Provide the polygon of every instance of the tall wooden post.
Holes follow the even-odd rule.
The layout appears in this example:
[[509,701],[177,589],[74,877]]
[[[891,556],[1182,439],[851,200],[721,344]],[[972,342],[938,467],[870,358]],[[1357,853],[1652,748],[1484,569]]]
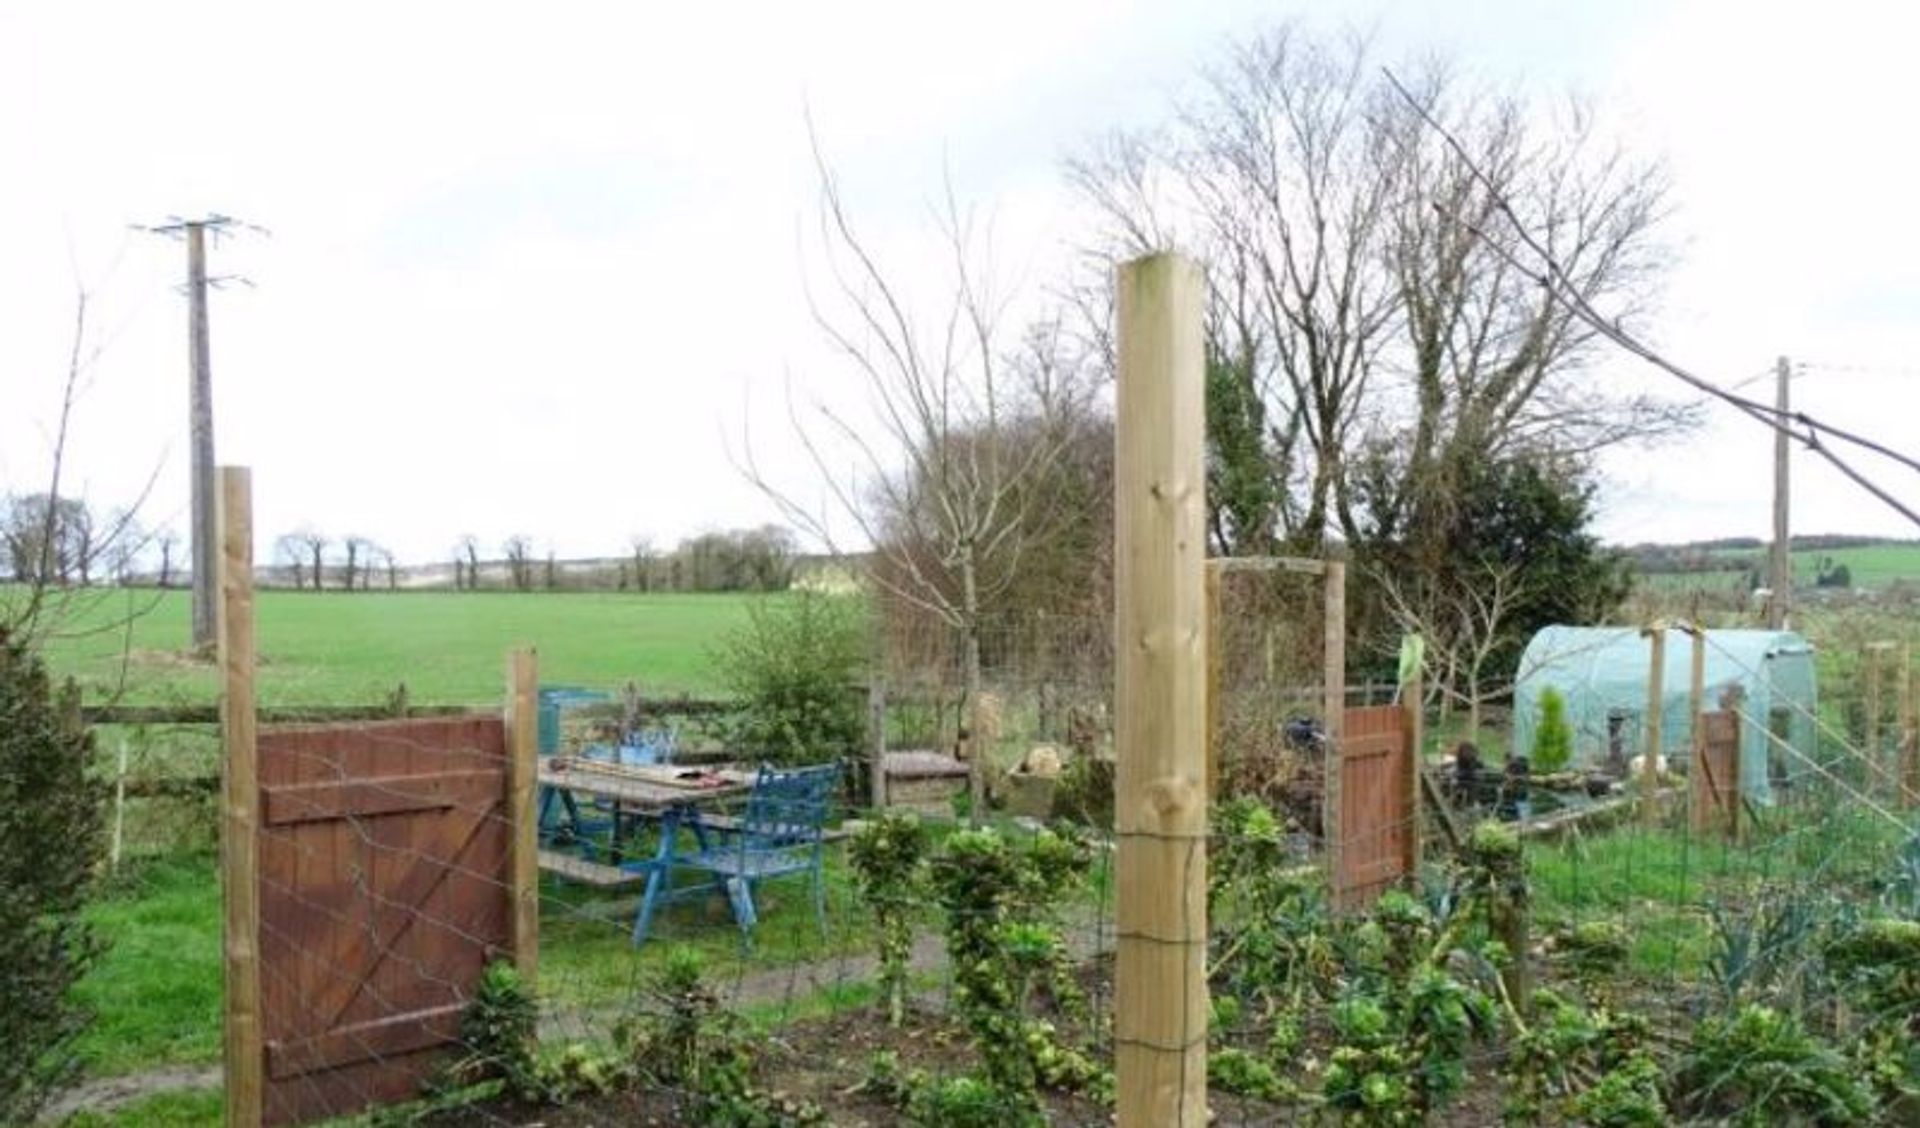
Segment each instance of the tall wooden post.
[[538,677],[537,652],[529,646],[509,651],[506,670],[508,779],[510,810],[510,927],[516,967],[530,990],[537,981],[539,926],[538,813],[536,802],[538,786]]
[[1424,682],[1422,667],[1416,663],[1402,689],[1402,703],[1407,715],[1406,723],[1408,738],[1407,771],[1403,786],[1405,790],[1405,826],[1403,863],[1409,884],[1417,883],[1422,849],[1422,802],[1421,785],[1424,751]]
[[885,763],[887,752],[886,727],[886,690],[884,680],[875,675],[868,685],[868,728],[870,755],[870,803],[875,813],[884,811],[888,803],[888,783]]
[[1115,472],[1117,941],[1115,1044],[1118,1124],[1123,1128],[1201,1127],[1206,1121],[1208,995],[1205,977],[1207,805],[1205,751],[1204,462],[1203,277],[1191,260],[1162,253],[1129,262],[1119,272],[1119,354]]
[[[1705,723],[1705,629],[1696,620],[1686,628],[1691,637],[1691,659],[1689,707],[1690,761],[1687,784],[1690,809],[1689,825],[1695,833],[1707,831],[1712,820],[1712,793],[1706,790],[1708,783]],[[1736,793],[1729,802],[1737,806],[1741,798]],[[1719,786],[1724,786],[1724,781],[1712,781]]]
[[1656,622],[1644,632],[1649,639],[1650,647],[1646,717],[1646,738],[1644,742],[1642,776],[1643,782],[1642,815],[1644,824],[1651,829],[1658,821],[1659,764],[1663,743],[1664,685],[1664,643],[1667,628],[1665,622]]
[[1323,590],[1323,699],[1325,746],[1323,762],[1323,833],[1330,884],[1337,905],[1341,894],[1344,833],[1342,813],[1342,779],[1345,700],[1345,562],[1330,558],[1325,562]]
[[196,650],[214,642],[216,626],[215,575],[222,555],[216,540],[214,441],[207,300],[208,284],[205,245],[206,223],[190,222],[184,225],[188,259],[191,478],[190,505],[192,577],[192,641]]
[[221,844],[224,914],[224,1070],[226,1123],[233,1128],[259,1128],[264,1112],[264,1055],[260,984],[258,842],[260,811],[255,688],[255,651],[250,471],[244,467],[224,467],[219,470],[215,519],[219,542],[218,656],[224,684],[221,699],[223,774]]

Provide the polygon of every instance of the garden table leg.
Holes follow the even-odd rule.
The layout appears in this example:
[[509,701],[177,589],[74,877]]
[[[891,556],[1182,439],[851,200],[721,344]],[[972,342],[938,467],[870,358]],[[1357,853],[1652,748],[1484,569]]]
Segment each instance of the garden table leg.
[[660,841],[650,868],[647,882],[636,918],[632,941],[635,947],[645,942],[658,901],[667,890],[662,887],[671,877],[671,866],[676,844],[680,810],[679,806],[670,806],[662,812]]

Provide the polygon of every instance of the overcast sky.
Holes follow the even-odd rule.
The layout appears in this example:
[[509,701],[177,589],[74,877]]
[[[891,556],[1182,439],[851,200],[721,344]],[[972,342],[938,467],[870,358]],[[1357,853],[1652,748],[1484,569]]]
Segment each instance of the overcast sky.
[[[815,195],[804,126],[809,110],[866,233],[909,279],[919,277],[929,213],[949,168],[959,195],[992,216],[1004,286],[1043,285],[1083,227],[1059,174],[1061,157],[1102,129],[1151,121],[1226,41],[1294,15],[1373,28],[1392,53],[1436,48],[1487,81],[1545,94],[1571,89],[1595,95],[1641,151],[1671,161],[1679,258],[1652,335],[1672,356],[1727,384],[1762,373],[1780,353],[1808,362],[1798,404],[1909,447],[1920,445],[1920,229],[1916,221],[1910,59],[1920,16],[1896,4],[1406,3],[895,3],[861,5],[277,5],[10,3],[0,10],[0,212],[13,224],[0,263],[0,490],[40,489],[79,284],[92,293],[90,346],[101,350],[76,415],[71,467],[91,501],[123,503],[157,470],[148,517],[185,527],[186,417],[182,248],[128,225],[218,210],[271,229],[221,242],[212,269],[251,280],[214,296],[212,328],[219,460],[253,466],[260,551],[297,524],[373,536],[413,561],[443,558],[458,534],[527,534],[564,556],[620,551],[636,532],[667,545],[685,534],[775,518],[729,458],[747,433],[771,472],[803,488],[809,468],[783,432],[786,391],[830,401],[849,385],[809,323],[804,293]],[[1600,528],[1613,541],[1768,534],[1771,438],[1749,422],[1721,416],[1685,445],[1608,459]],[[1835,475],[1801,460],[1795,530],[1917,534]],[[1627,360],[1609,360],[1593,379],[1628,384],[1655,379]],[[1887,483],[1920,501],[1920,478],[1885,471]]]

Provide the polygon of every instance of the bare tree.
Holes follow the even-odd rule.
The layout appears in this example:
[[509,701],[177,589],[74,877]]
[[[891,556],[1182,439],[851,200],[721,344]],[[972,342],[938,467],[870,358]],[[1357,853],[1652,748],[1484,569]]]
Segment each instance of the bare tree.
[[112,519],[100,524],[85,499],[65,493],[68,445],[73,430],[74,412],[85,390],[85,376],[100,355],[100,347],[89,343],[89,295],[84,288],[76,290],[74,320],[66,370],[60,384],[60,407],[52,429],[48,476],[43,491],[8,501],[0,528],[0,546],[5,548],[17,585],[0,590],[0,632],[30,649],[69,626],[91,633],[125,629],[147,608],[133,609],[104,618],[90,614],[92,570],[97,559],[111,559],[120,548],[138,551],[136,515],[153,483],[151,477],[134,504],[117,510]]
[[387,589],[391,591],[398,589],[399,568],[395,554],[384,545],[374,544],[369,559],[368,573],[370,577],[375,566],[384,572]]
[[531,555],[532,539],[522,534],[509,537],[501,546],[507,563],[511,582],[516,591],[531,591],[533,581]]
[[181,539],[179,532],[171,526],[164,526],[153,535],[160,552],[160,569],[158,575],[158,586],[163,589],[171,587],[173,579],[173,564]]
[[1513,645],[1518,627],[1515,614],[1525,602],[1528,581],[1522,561],[1484,562],[1470,572],[1470,583],[1434,583],[1428,578],[1385,569],[1374,570],[1371,577],[1388,612],[1402,633],[1420,635],[1424,642],[1424,660],[1430,687],[1449,707],[1456,704],[1467,709],[1469,739],[1478,740],[1485,705],[1508,696],[1518,675],[1512,670],[1495,668],[1494,657]]
[[651,538],[645,536],[637,535],[631,539],[630,545],[632,557],[633,580],[635,589],[642,592],[650,591],[653,585],[657,554]]
[[1299,544],[1317,546],[1330,525],[1353,526],[1342,457],[1363,420],[1376,358],[1398,313],[1392,277],[1379,266],[1379,244],[1395,199],[1398,153],[1380,139],[1373,123],[1384,100],[1370,76],[1369,43],[1355,36],[1325,43],[1286,26],[1240,45],[1207,78],[1202,96],[1179,110],[1176,129],[1160,137],[1119,137],[1070,165],[1070,178],[1108,218],[1108,243],[1115,259],[1189,241],[1206,257],[1210,282],[1209,321],[1212,351],[1233,363],[1258,395],[1269,401],[1273,472],[1285,482],[1304,477],[1304,495],[1278,494],[1282,523]]
[[291,571],[295,590],[302,590],[305,586],[307,550],[302,535],[295,533],[287,533],[276,539],[274,553],[276,561]]
[[351,534],[344,538],[343,545],[344,556],[341,589],[347,591],[354,591],[357,580],[363,588],[366,579],[362,574],[361,561],[370,561],[374,547],[373,542],[367,537],[356,534]]
[[[1529,446],[1582,455],[1618,442],[1659,438],[1689,424],[1692,414],[1656,399],[1606,394],[1580,378],[1596,337],[1487,239],[1497,199],[1515,200],[1525,226],[1570,259],[1575,285],[1590,296],[1614,298],[1629,318],[1644,309],[1667,259],[1657,237],[1666,184],[1660,168],[1604,143],[1589,111],[1576,105],[1557,117],[1476,90],[1436,62],[1413,68],[1413,106],[1379,73],[1372,44],[1358,35],[1322,40],[1288,25],[1234,48],[1165,130],[1110,138],[1071,164],[1070,179],[1107,219],[1101,247],[1112,257],[1182,243],[1199,251],[1209,265],[1209,361],[1242,383],[1258,405],[1250,424],[1266,431],[1253,451],[1284,487],[1272,501],[1291,540],[1310,546],[1330,530],[1365,539],[1349,454],[1367,437],[1408,447],[1406,489],[1414,528],[1426,527],[1425,509],[1446,503],[1451,467],[1461,458]],[[1446,121],[1470,143],[1491,185],[1421,123],[1422,109]],[[1216,540],[1232,522],[1216,521]]]
[[319,592],[324,586],[324,561],[326,550],[332,542],[330,537],[309,525],[301,528],[292,534],[304,548],[309,562],[309,579],[314,590]]
[[557,589],[557,568],[554,550],[549,549],[544,565],[544,589],[550,592]]
[[457,590],[462,586],[460,580],[460,561],[463,556],[466,563],[466,578],[465,587],[469,590],[478,590],[479,583],[478,538],[471,534],[462,534],[456,545],[455,572],[455,585]]
[[[746,471],[795,526],[844,559],[837,517],[844,520],[873,551],[860,559],[878,590],[934,615],[952,631],[959,645],[964,700],[977,703],[981,686],[981,630],[987,616],[1018,573],[1028,510],[1045,499],[1022,486],[1046,472],[1061,448],[1045,435],[1015,434],[1017,387],[1008,359],[1020,340],[981,266],[985,243],[948,188],[940,226],[949,276],[924,323],[913,303],[856,230],[838,185],[816,142],[814,154],[821,195],[819,218],[829,282],[826,295],[812,294],[814,320],[833,349],[861,379],[869,410],[865,419],[822,404],[808,421],[789,403],[793,425],[828,494],[822,506],[807,505],[759,471],[748,443]],[[984,812],[984,774],[974,754],[973,785],[976,812]]]
[[125,587],[132,584],[142,554],[150,538],[138,520],[136,510],[122,509],[112,514],[111,523],[121,529],[121,534],[106,550],[105,559],[114,584]]

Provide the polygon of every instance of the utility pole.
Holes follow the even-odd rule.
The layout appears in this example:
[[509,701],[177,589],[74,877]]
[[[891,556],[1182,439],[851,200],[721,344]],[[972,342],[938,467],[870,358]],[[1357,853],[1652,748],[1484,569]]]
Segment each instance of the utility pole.
[[1768,628],[1775,630],[1784,630],[1791,601],[1793,579],[1790,552],[1789,511],[1789,437],[1788,428],[1790,361],[1782,355],[1776,362],[1776,413],[1774,460],[1773,536],[1770,558],[1767,618]]
[[216,641],[215,582],[217,551],[213,497],[214,454],[205,243],[207,220],[184,223],[188,260],[190,394],[189,398],[191,461],[192,646],[197,650],[210,646]]
[[187,277],[185,287],[189,308],[189,424],[191,469],[190,557],[192,576],[192,647],[198,651],[210,651],[217,641],[216,590],[220,550],[215,521],[215,458],[207,293],[227,282],[246,279],[208,276],[205,245],[210,231],[216,237],[237,224],[265,234],[264,230],[215,213],[198,219],[169,218],[166,223],[139,229],[184,240],[187,250]]

